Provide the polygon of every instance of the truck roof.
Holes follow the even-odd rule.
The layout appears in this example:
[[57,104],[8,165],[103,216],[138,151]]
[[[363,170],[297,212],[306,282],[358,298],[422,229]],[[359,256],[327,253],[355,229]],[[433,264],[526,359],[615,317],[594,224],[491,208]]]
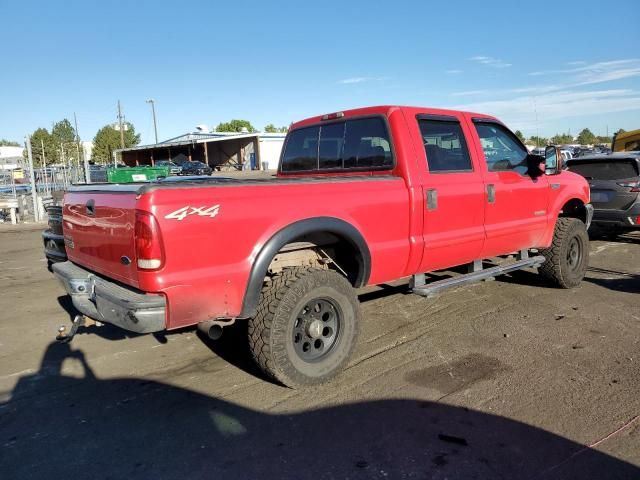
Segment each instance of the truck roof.
[[339,112],[328,112],[325,114],[311,117],[295,122],[291,125],[290,130],[309,125],[316,124],[327,119],[322,117],[339,113],[342,114],[340,118],[345,118],[358,116],[375,115],[382,115],[389,116],[394,110],[402,110],[406,112],[410,115],[414,115],[418,113],[424,113],[438,115],[451,115],[461,113],[469,114],[475,117],[496,120],[496,118],[490,115],[472,112],[457,110],[428,107],[393,105],[379,105],[338,111]]

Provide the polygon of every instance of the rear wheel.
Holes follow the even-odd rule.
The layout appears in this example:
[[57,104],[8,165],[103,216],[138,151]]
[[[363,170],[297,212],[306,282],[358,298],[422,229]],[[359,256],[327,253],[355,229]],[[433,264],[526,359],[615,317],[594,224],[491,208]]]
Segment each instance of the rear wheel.
[[256,316],[250,320],[248,325],[250,349],[257,364],[267,375],[289,387],[307,386],[323,383],[335,376],[346,364],[354,348],[358,334],[359,304],[354,290],[349,282],[335,271],[301,267],[284,269],[282,273],[272,278],[263,288]]
[[558,218],[555,229],[552,245],[548,249],[543,249],[539,252],[545,257],[545,261],[538,272],[555,285],[562,288],[572,288],[578,285],[584,277],[588,266],[589,248],[589,238],[584,223],[577,218]]

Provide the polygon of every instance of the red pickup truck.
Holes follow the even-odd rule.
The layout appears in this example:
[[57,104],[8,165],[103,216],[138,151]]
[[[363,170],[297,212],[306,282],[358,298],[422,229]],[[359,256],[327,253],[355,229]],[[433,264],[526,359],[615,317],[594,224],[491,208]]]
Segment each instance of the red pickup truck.
[[[171,330],[196,324],[214,338],[238,318],[248,320],[248,339],[255,360],[267,375],[288,386],[309,385],[327,381],[345,365],[355,345],[360,313],[355,289],[408,277],[414,293],[428,296],[450,286],[532,266],[556,285],[566,288],[577,286],[585,273],[588,259],[587,227],[593,214],[586,180],[563,169],[559,151],[549,146],[545,157],[533,156],[505,125],[489,115],[429,108],[378,106],[317,116],[293,124],[286,138],[276,178],[260,180],[196,177],[125,185],[99,184],[74,186],[64,195],[63,232],[69,261],[52,265],[78,310],[88,317],[136,332]],[[425,273],[468,264],[468,273],[429,283]]]

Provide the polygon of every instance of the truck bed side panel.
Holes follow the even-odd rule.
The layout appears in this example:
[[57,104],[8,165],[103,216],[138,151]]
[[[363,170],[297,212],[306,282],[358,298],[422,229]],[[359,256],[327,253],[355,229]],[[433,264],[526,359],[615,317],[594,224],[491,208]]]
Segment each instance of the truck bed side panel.
[[361,232],[370,248],[372,268],[369,283],[374,284],[404,276],[409,253],[409,208],[408,193],[404,180],[398,177],[361,178],[350,181],[305,181],[274,184],[220,186],[209,188],[159,189],[142,195],[138,208],[152,212],[160,222],[167,263],[159,273],[139,272],[140,288],[146,291],[166,293],[169,306],[168,328],[175,328],[215,317],[232,317],[239,314],[253,261],[263,246],[275,233],[298,220],[317,217],[333,217],[345,220]]

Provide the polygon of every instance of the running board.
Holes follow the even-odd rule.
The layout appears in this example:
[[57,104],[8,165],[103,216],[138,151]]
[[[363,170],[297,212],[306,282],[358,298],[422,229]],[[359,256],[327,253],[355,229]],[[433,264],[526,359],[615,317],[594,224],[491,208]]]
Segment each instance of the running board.
[[[530,267],[536,267],[541,265],[546,259],[542,256],[529,257],[526,255],[520,255],[520,260],[483,269],[464,274],[451,278],[436,281],[431,283],[425,284],[424,275],[415,275],[412,281],[412,292],[422,296],[429,297],[449,288],[460,286],[465,284],[477,282],[514,271]],[[475,266],[479,262],[473,262]]]

